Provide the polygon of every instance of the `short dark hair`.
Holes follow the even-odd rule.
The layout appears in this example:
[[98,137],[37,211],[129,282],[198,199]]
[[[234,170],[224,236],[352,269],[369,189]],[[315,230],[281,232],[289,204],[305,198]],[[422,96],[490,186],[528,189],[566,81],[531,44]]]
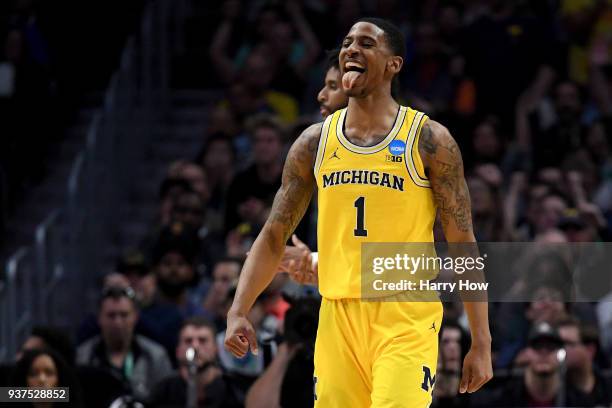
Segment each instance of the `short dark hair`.
[[574,316],[570,315],[559,321],[557,325],[557,329],[560,329],[562,327],[574,327],[578,330],[580,342],[586,345],[592,344],[599,348],[599,332],[598,328],[594,325],[590,324],[585,324],[579,320]]
[[358,20],[357,22],[366,22],[375,25],[384,31],[387,44],[395,56],[396,55],[405,58],[406,48],[404,36],[400,29],[396,25],[385,19],[373,17],[366,17]]
[[179,222],[175,222],[163,228],[160,232],[151,254],[151,258],[153,266],[158,266],[164,256],[171,252],[178,252],[185,260],[185,261],[193,266],[198,252],[198,239],[197,231]]
[[159,200],[163,199],[169,194],[171,190],[175,188],[179,188],[183,191],[188,191],[192,190],[191,184],[187,180],[180,178],[176,178],[170,177],[165,179],[164,179],[160,187],[159,194]]
[[326,52],[326,65],[325,72],[329,71],[328,70],[333,68],[339,70],[340,68],[339,61],[339,57],[340,47],[337,47],[333,49]]
[[244,262],[241,258],[233,256],[224,256],[216,260],[214,264],[213,269],[219,264],[226,263],[234,263],[238,264],[241,269],[242,267]]
[[256,131],[262,128],[266,128],[275,130],[279,137],[282,142],[285,136],[284,128],[281,123],[277,117],[271,114],[267,113],[257,113],[249,117],[246,121],[246,127],[251,134],[254,135]]
[[148,263],[145,255],[142,251],[135,249],[128,249],[122,254],[118,258],[116,262],[116,268],[117,272],[123,275],[134,273],[138,274],[139,276],[143,276],[147,275],[150,271],[150,267]]
[[203,166],[204,157],[208,151],[214,143],[224,143],[229,146],[232,157],[235,158],[236,154],[236,149],[231,140],[231,136],[223,132],[216,132],[208,136],[201,149],[198,153],[196,157],[195,162],[202,166]]
[[217,333],[217,327],[209,320],[202,316],[193,316],[183,321],[179,330],[179,337],[185,328],[191,326],[198,328],[209,328],[213,334],[214,337]]
[[[365,22],[375,25],[384,31],[388,47],[389,47],[394,55],[405,58],[406,52],[406,46],[404,36],[400,29],[396,25],[385,19],[373,17],[366,17],[358,20],[357,22]],[[391,94],[393,98],[398,98],[400,91],[399,75],[395,74],[392,80],[391,87]]]
[[43,341],[47,347],[55,351],[63,357],[66,362],[70,365],[74,364],[75,356],[75,352],[73,344],[69,336],[65,332],[58,328],[50,326],[34,326],[30,335],[32,337],[38,337],[43,340]]
[[119,300],[125,298],[129,300],[133,305],[136,310],[138,307],[135,291],[131,287],[113,286],[109,286],[102,289],[99,304],[100,308],[106,299],[112,298],[114,300]]

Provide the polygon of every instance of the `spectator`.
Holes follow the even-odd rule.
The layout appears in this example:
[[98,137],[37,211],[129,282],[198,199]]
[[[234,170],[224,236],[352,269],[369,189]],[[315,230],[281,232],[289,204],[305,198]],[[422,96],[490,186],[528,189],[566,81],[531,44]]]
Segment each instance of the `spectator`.
[[194,265],[199,276],[210,276],[211,270],[214,263],[225,251],[223,243],[223,234],[219,231],[214,231],[213,226],[220,221],[210,217],[205,206],[198,194],[191,190],[182,192],[178,195],[174,204],[171,218],[173,222],[171,228],[180,225],[184,226],[185,230],[194,232],[192,239],[196,250]]
[[[554,325],[566,318],[570,314],[568,309],[570,306],[568,289],[571,285],[571,277],[564,261],[558,256],[548,256],[540,254],[526,264],[526,271],[523,278],[514,284],[521,289],[512,288],[510,292],[517,297],[501,305],[496,317],[505,323],[496,327],[496,335],[498,347],[498,351],[495,363],[497,367],[509,367],[513,364],[520,366],[527,364],[530,355],[526,350],[520,351],[525,347],[528,340],[525,334],[530,328],[540,323]],[[530,299],[529,303],[518,303],[515,301],[524,299]]]
[[200,292],[196,288],[201,276],[195,268],[198,245],[197,233],[178,223],[173,223],[161,231],[151,251],[152,269],[156,282],[156,291],[152,302],[141,311],[139,325],[143,334],[163,345],[169,356],[174,356],[179,330],[184,319],[188,317],[205,313],[201,305],[202,300]]
[[327,69],[324,80],[324,85],[318,94],[317,99],[319,103],[321,116],[325,118],[337,110],[346,107],[348,103],[348,97],[344,94],[342,86],[342,79],[340,73],[339,61],[338,56],[339,52],[339,48],[336,48],[328,53],[326,64]]
[[166,178],[161,184],[159,196],[160,203],[159,208],[159,226],[163,227],[169,224],[171,221],[174,204],[178,196],[182,193],[191,190],[191,185],[187,180],[175,178]]
[[445,318],[440,329],[440,346],[437,371],[436,372],[436,386],[433,391],[434,401],[432,408],[450,408],[469,407],[469,398],[465,395],[458,395],[460,379],[462,371],[462,361],[469,347],[467,341],[468,336],[463,328],[456,322]]
[[273,198],[281,183],[282,161],[281,157],[284,133],[279,123],[269,115],[254,117],[250,126],[253,142],[253,164],[245,170],[237,174],[228,191],[225,221],[226,230],[230,231],[242,223],[248,223],[256,234],[265,221],[266,208],[270,206]]
[[236,285],[242,268],[242,261],[236,258],[226,258],[218,261],[214,266],[212,274],[213,280],[204,298],[203,305],[204,309],[214,317],[214,323],[219,327],[225,327],[226,309],[226,301],[230,289]]
[[162,231],[154,248],[152,256],[153,266],[157,284],[156,302],[174,305],[181,310],[184,315],[188,316],[199,313],[199,307],[195,306],[190,296],[189,289],[195,287],[199,279],[194,264],[197,251],[197,238],[195,231],[180,223],[174,223]]
[[183,160],[179,160],[172,163],[169,168],[168,175],[170,178],[186,180],[190,185],[192,190],[198,194],[205,206],[210,196],[210,191],[206,174],[203,169],[199,164],[190,162]]
[[506,241],[507,235],[504,223],[503,208],[501,204],[501,194],[497,185],[488,182],[481,177],[473,175],[467,178],[468,187],[472,198],[472,208],[474,229],[475,235],[479,241]]
[[211,194],[207,209],[207,225],[212,232],[218,232],[223,231],[223,216],[225,209],[227,191],[234,177],[236,162],[236,153],[231,140],[228,136],[222,133],[216,133],[209,136],[197,159],[208,175],[208,180]]
[[105,369],[124,382],[127,393],[141,400],[147,400],[154,384],[162,378],[170,373],[171,365],[166,353],[160,345],[140,335],[134,335],[134,330],[138,316],[138,312],[135,295],[131,288],[111,288],[104,290],[100,303],[99,320],[101,335],[93,338],[80,345],[77,350],[77,363]]
[[532,227],[536,235],[543,233],[555,228],[558,224],[563,214],[568,207],[567,200],[562,196],[556,193],[549,193],[537,201]]
[[213,325],[201,317],[194,317],[184,321],[179,334],[179,340],[176,350],[176,358],[179,363],[178,372],[164,379],[155,386],[150,402],[151,407],[175,408],[185,407],[188,400],[188,383],[190,378],[189,363],[186,356],[188,349],[193,348],[195,352],[196,374],[197,406],[210,408],[219,407],[227,408],[237,406],[237,403],[233,400],[232,391],[229,381],[223,374],[217,363],[217,346],[215,342],[216,331]]
[[567,398],[576,401],[580,401],[580,407],[609,406],[612,401],[612,395],[610,391],[610,384],[594,366],[594,362],[598,347],[598,342],[596,329],[583,326],[574,317],[560,321],[558,327],[559,334],[564,343],[567,354],[567,379],[569,384],[568,393],[573,394]]
[[22,345],[16,357],[16,360],[20,360],[25,352],[32,350],[49,349],[53,350],[59,354],[68,365],[74,365],[75,359],[75,350],[72,341],[64,332],[57,328],[49,326],[35,326],[32,330],[29,336]]
[[36,349],[25,351],[13,370],[10,387],[34,387],[38,388],[65,387],[69,388],[69,402],[34,402],[25,404],[22,402],[7,404],[7,406],[21,407],[28,406],[36,408],[63,407],[81,407],[81,395],[80,388],[74,374],[68,365],[59,354],[52,350],[48,349]]
[[560,365],[557,352],[562,348],[563,344],[558,332],[548,323],[539,323],[534,325],[529,335],[528,346],[526,350],[528,363],[523,376],[517,379],[508,381],[501,388],[490,393],[482,392],[473,395],[473,406],[482,407],[522,407],[583,406],[581,405],[571,405],[571,401],[565,399],[563,391],[563,379],[561,375]]
[[496,120],[493,118],[488,118],[477,125],[474,131],[472,141],[472,156],[471,160],[476,163],[491,163],[500,164],[503,158],[505,146],[503,138],[499,133],[499,127]]
[[205,204],[199,194],[193,190],[180,192],[177,196],[172,208],[171,218],[173,222],[177,222],[194,231],[198,231],[198,235],[204,235],[208,232],[204,229],[203,231],[205,219]]
[[127,250],[117,261],[116,269],[118,273],[124,276],[127,280],[126,284],[134,290],[139,307],[143,308],[149,305],[153,300],[156,288],[156,281],[150,266],[145,258],[145,254],[137,250]]
[[[220,77],[226,82],[230,82],[236,78],[242,61],[246,60],[258,51],[266,50],[268,60],[274,64],[266,73],[267,80],[258,72],[247,69],[243,71],[255,80],[261,80],[261,84],[281,92],[285,92],[299,98],[303,87],[303,80],[317,57],[320,49],[319,42],[304,15],[301,4],[295,1],[287,1],[284,7],[289,21],[285,20],[281,9],[274,6],[265,7],[259,11],[258,19],[256,23],[256,35],[253,44],[243,44],[238,52],[234,63],[226,55],[231,34],[240,15],[238,7],[229,7],[231,2],[227,3],[224,12],[225,18],[216,33],[211,46],[211,56]],[[294,41],[294,28],[300,36],[299,41]]]
[[535,135],[533,142],[534,150],[534,162],[539,166],[559,166],[567,155],[580,147],[587,132],[581,121],[582,115],[583,104],[580,90],[576,84],[569,81],[562,81],[554,88],[554,103],[556,118],[552,125]]

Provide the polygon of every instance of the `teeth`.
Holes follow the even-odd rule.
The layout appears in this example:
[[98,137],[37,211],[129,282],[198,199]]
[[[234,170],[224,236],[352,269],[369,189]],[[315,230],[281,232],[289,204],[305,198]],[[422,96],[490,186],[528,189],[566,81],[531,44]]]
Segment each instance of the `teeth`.
[[365,68],[361,65],[353,62],[349,62],[344,66],[348,69],[349,68],[354,68],[363,69]]

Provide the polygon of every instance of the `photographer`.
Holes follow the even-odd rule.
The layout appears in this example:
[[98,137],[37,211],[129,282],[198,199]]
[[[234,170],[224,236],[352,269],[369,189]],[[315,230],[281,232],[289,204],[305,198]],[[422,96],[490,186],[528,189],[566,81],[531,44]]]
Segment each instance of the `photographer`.
[[228,382],[217,364],[217,347],[215,341],[216,330],[214,326],[202,317],[192,317],[184,322],[179,334],[179,342],[176,349],[176,358],[179,363],[178,372],[164,379],[155,386],[150,401],[150,407],[185,407],[188,400],[188,385],[190,378],[190,362],[187,357],[189,348],[194,349],[193,360],[196,368],[195,373],[196,407],[233,407],[238,406],[232,397],[232,393]]
[[318,317],[319,301],[312,298],[302,298],[291,302],[292,306],[287,312],[284,324],[284,342],[280,345],[274,358],[270,364],[248,391],[245,406],[249,408],[271,408],[285,406],[298,407],[312,407],[314,400],[314,395],[311,388],[304,386],[312,381],[314,369],[313,360]]

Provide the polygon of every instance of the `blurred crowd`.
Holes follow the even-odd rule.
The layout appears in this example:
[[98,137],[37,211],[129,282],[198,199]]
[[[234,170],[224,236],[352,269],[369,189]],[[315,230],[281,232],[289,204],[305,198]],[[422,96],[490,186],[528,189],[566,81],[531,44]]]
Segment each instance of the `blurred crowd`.
[[[7,367],[1,372],[6,383],[71,385],[74,406],[106,406],[121,395],[125,406],[140,400],[153,407],[184,406],[191,397],[200,407],[235,407],[312,406],[312,358],[318,307],[317,288],[299,285],[280,272],[256,302],[249,315],[260,340],[259,354],[236,359],[223,349],[225,320],[246,253],[265,221],[279,185],[287,148],[305,127],[346,104],[335,56],[344,35],[358,17],[373,15],[391,20],[404,31],[408,52],[394,93],[400,103],[422,111],[448,127],[462,149],[477,241],[559,243],[610,241],[612,230],[612,0],[432,0],[412,1],[322,0],[254,1],[228,0],[210,8],[216,24],[212,37],[203,39],[220,100],[211,111],[201,150],[170,165],[159,189],[158,214],[140,248],[126,249],[103,283],[97,314],[86,317],[73,338],[51,328],[37,328],[23,345],[15,367]],[[434,393],[434,407],[557,406],[611,406],[612,310],[607,296],[602,302],[567,303],[557,287],[550,285],[525,302],[490,304],[495,379],[482,392],[469,396],[457,394],[462,361],[470,345],[467,321],[460,302],[445,302],[445,320],[440,332],[440,353]],[[309,248],[316,252],[316,207],[313,203],[295,233]],[[531,274],[564,268],[563,259],[548,257],[530,265]],[[444,240],[442,231],[436,230],[436,239]],[[611,290],[606,280],[603,294]]]
[[83,99],[89,94],[103,90],[117,64],[128,34],[136,28],[145,0],[132,1],[128,3],[117,0],[81,2],[77,0],[69,0],[58,3],[35,0],[7,0],[0,3],[0,246],[4,238],[4,221],[16,211],[29,189],[39,184],[51,170],[48,158],[58,154],[57,148],[66,137],[65,128],[77,120],[78,107],[88,103]]

